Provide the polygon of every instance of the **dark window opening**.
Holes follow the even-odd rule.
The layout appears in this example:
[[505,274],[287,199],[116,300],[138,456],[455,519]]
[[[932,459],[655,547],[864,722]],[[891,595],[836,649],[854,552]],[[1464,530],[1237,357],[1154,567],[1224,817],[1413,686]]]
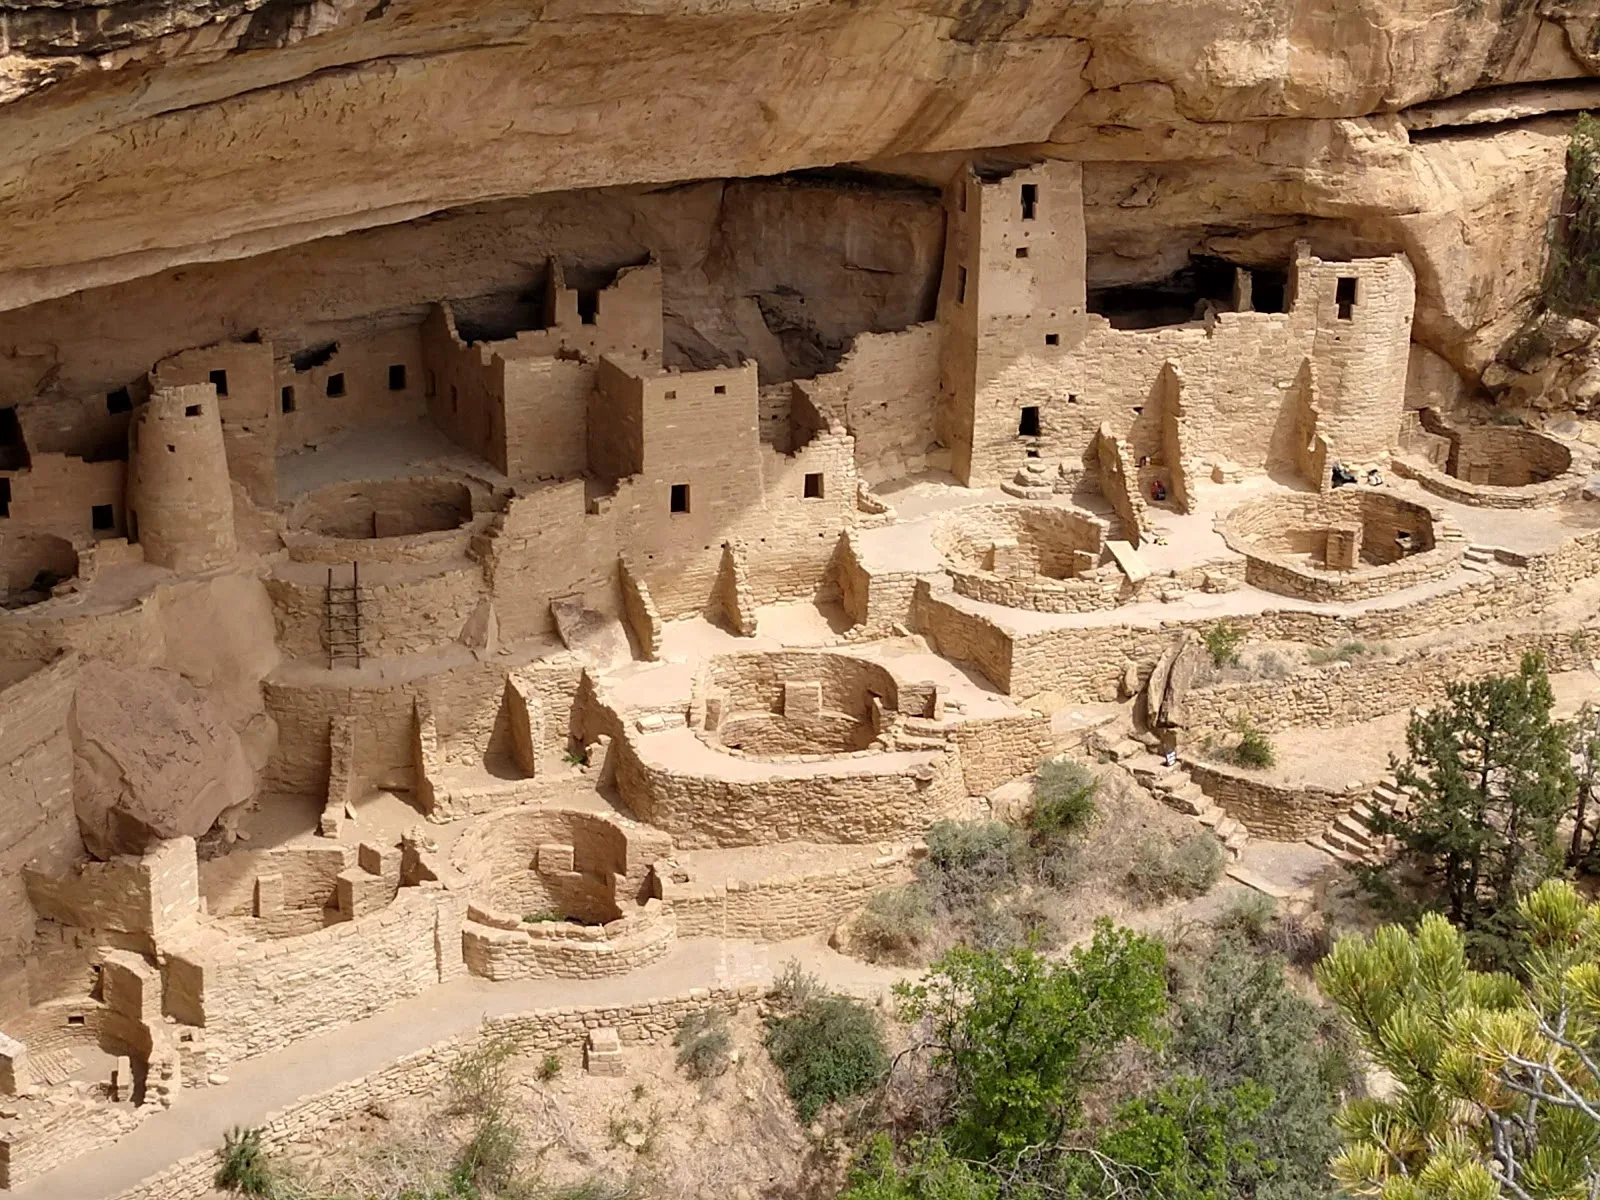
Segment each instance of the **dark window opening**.
[[968,208],[967,185],[963,181],[958,194],[959,211],[966,212]]
[[1015,257],[1018,259],[1027,259],[1029,256],[1029,247],[1018,247],[1015,252]]
[[967,269],[961,266],[958,271],[956,302],[959,304],[964,303],[966,295],[967,281]]
[[436,378],[433,370],[429,369],[425,371],[425,398],[430,399],[434,398],[436,394]]
[[456,385],[452,384],[450,388],[451,409],[452,413],[457,412],[459,404],[458,391]]
[[127,387],[120,387],[106,394],[106,404],[108,413],[117,414],[130,412],[133,406],[130,392]]
[[727,389],[725,385],[714,385],[714,393],[719,395],[726,394]]
[[346,384],[345,375],[341,372],[329,375],[326,382],[326,393],[328,397],[343,397],[346,393]]
[[403,391],[407,385],[407,372],[404,364],[393,364],[388,367],[388,388],[392,391]]
[[203,409],[201,405],[189,405],[185,407],[185,417],[200,417],[203,413]]
[[1072,404],[1078,404],[1078,396],[1075,394],[1069,394],[1067,397],[1067,403]]
[[86,1021],[86,1017],[80,1013],[76,1015],[69,1015],[67,1018],[67,1024],[70,1026],[83,1026]]
[[820,473],[807,473],[804,478],[804,498],[824,498],[824,475]]
[[30,460],[18,414],[14,407],[0,409],[0,470],[21,470],[30,467]]
[[109,531],[115,528],[114,510],[112,504],[104,504],[91,506],[91,521],[92,529],[96,531]]
[[7,478],[0,478],[0,519],[9,517],[9,508],[11,496],[11,481]]
[[670,400],[674,400],[677,398],[677,394],[676,390],[666,390],[664,393],[664,398]]
[[169,453],[175,453],[175,444],[170,444],[170,442],[167,446]]
[[135,510],[128,510],[126,515],[127,525],[127,536],[129,541],[133,543],[138,543],[138,531],[137,516]]
[[1038,195],[1037,184],[1023,184],[1021,188],[1021,198],[1022,220],[1035,220]]
[[283,386],[280,393],[280,404],[281,412],[285,414],[293,413],[295,409],[295,394],[293,386]]
[[1197,255],[1190,258],[1188,265],[1168,276],[1131,284],[1093,289],[1088,294],[1088,310],[1106,317],[1114,329],[1135,330],[1188,324],[1203,319],[1207,310],[1222,312],[1233,310],[1236,265],[1218,258]]
[[1045,335],[1045,344],[1048,346],[1059,346],[1059,335],[1054,333]]
[[1337,279],[1336,300],[1338,311],[1338,319],[1348,321],[1353,319],[1353,310],[1357,302],[1358,279],[1354,277],[1341,277]]
[[596,325],[599,303],[599,292],[595,289],[580,289],[577,294],[577,303],[580,322],[585,325]]
[[1034,447],[1029,447],[1026,451],[1026,457],[1032,459],[1036,459],[1040,457],[1040,451]]
[[1040,420],[1040,408],[1036,406],[1024,406],[1021,411],[1018,432],[1019,436],[1035,437],[1040,436],[1041,431]]
[[338,349],[338,342],[331,342],[324,345],[301,350],[290,355],[291,367],[297,372],[303,372],[328,364]]
[[690,509],[690,488],[688,484],[671,484],[670,509],[671,513],[688,513]]
[[1282,313],[1286,311],[1287,297],[1287,271],[1267,268],[1252,268],[1250,272],[1251,280],[1252,304],[1254,311],[1264,313]]
[[226,369],[217,369],[209,371],[209,381],[214,387],[219,397],[229,395]]

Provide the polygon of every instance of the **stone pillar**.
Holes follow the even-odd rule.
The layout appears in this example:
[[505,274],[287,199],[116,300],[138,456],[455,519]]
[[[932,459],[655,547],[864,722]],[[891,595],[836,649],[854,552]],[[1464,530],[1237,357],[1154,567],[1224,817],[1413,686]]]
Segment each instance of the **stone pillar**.
[[26,1047],[23,1043],[0,1033],[0,1095],[16,1095],[26,1089],[29,1078]]

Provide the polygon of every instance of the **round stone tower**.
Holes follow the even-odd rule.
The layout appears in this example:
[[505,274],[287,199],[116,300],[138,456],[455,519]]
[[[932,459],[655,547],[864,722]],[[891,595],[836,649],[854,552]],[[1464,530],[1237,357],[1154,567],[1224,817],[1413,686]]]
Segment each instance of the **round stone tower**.
[[158,389],[135,414],[129,429],[128,514],[129,539],[142,545],[147,562],[185,572],[220,566],[236,555],[232,493],[224,446],[219,404],[214,386],[208,383]]

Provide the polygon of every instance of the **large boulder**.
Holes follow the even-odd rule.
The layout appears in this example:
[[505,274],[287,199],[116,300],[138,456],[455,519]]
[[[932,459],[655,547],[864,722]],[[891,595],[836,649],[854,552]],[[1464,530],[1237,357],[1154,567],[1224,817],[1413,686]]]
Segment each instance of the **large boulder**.
[[90,662],[82,671],[70,721],[74,755],[74,805],[85,847],[97,858],[145,852],[155,840],[205,833],[225,809],[250,799],[255,787],[254,773],[239,737],[214,702],[174,672]]

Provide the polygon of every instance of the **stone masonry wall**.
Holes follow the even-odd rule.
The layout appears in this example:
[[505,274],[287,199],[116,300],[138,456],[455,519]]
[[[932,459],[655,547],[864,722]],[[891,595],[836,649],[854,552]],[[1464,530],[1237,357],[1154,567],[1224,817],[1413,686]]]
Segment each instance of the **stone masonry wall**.
[[1243,823],[1252,836],[1285,841],[1298,841],[1320,832],[1336,817],[1349,809],[1357,797],[1347,793],[1313,786],[1290,787],[1273,784],[1242,771],[1211,763],[1202,763],[1186,757],[1184,767],[1204,792],[1231,816]]
[[[514,1038],[521,1052],[534,1054],[580,1046],[592,1028],[616,1028],[624,1044],[653,1044],[670,1040],[684,1016],[713,1006],[731,1013],[758,998],[760,988],[751,985],[693,990],[685,994],[630,1005],[563,1008],[488,1018],[477,1030],[404,1057],[361,1078],[348,1081],[304,1099],[288,1109],[269,1115],[262,1123],[264,1149],[270,1154],[279,1153],[330,1121],[362,1110],[372,1104],[414,1095],[442,1095],[448,1090],[451,1066],[489,1037]],[[118,1195],[114,1200],[200,1200],[210,1194],[218,1163],[216,1152],[209,1150],[185,1158]]]
[[830,928],[863,906],[875,891],[909,881],[913,874],[911,853],[899,850],[863,864],[822,872],[805,872],[750,881],[663,883],[662,890],[676,911],[680,935],[779,941],[813,934]]

